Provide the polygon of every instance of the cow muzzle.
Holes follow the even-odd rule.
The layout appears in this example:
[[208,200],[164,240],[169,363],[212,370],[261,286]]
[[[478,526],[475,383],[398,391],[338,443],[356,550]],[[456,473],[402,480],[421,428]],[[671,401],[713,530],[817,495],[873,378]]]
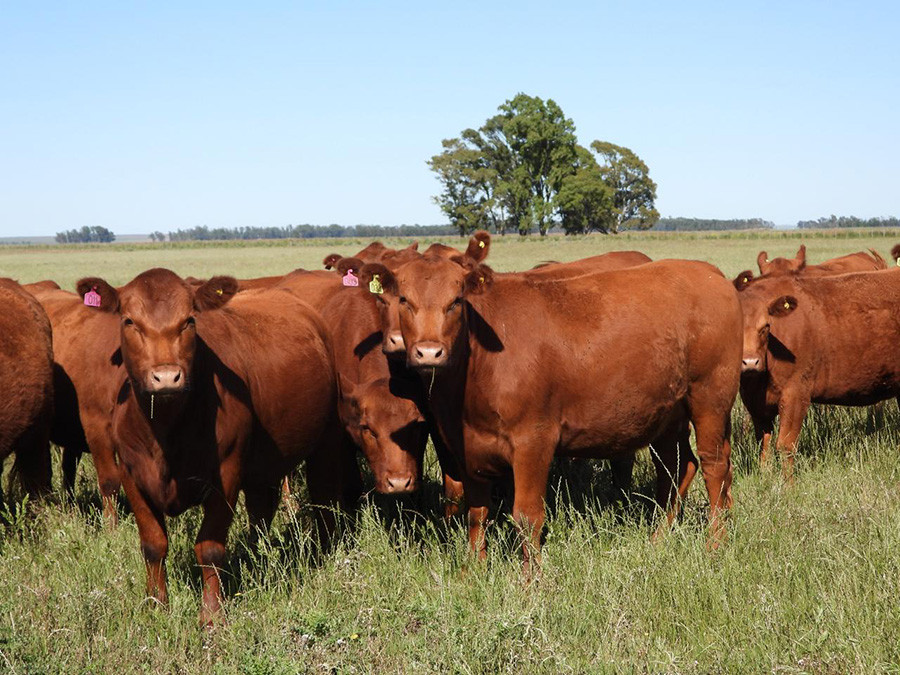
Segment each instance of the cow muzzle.
[[431,342],[420,342],[415,345],[407,352],[409,366],[416,368],[432,368],[445,366],[447,364],[449,355],[448,351],[442,344]]
[[401,331],[393,331],[389,333],[382,347],[383,352],[388,355],[396,355],[405,352],[405,345]]
[[413,492],[418,488],[415,474],[395,474],[386,476],[382,482],[380,480],[379,491],[385,494],[404,494]]
[[764,370],[762,360],[758,357],[746,357],[742,359],[741,372],[746,373],[761,372]]
[[187,379],[183,370],[180,366],[174,365],[163,365],[152,368],[144,381],[144,388],[147,393],[156,394],[174,394],[179,393],[185,390]]

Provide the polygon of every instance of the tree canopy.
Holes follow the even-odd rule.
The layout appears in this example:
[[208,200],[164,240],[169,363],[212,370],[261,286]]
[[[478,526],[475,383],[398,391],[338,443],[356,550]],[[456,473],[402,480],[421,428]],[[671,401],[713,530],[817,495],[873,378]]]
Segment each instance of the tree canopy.
[[524,235],[537,230],[542,236],[555,226],[561,227],[568,235],[593,231],[616,232],[622,229],[651,227],[660,217],[655,208],[656,184],[650,179],[647,165],[630,149],[595,140],[590,146],[597,156],[577,143],[574,123],[552,99],[544,100],[521,93],[499,106],[498,112],[477,129],[465,129],[459,137],[442,141],[443,151],[429,160],[428,165],[436,174],[442,190],[435,200],[455,228],[463,235],[480,228],[499,232],[516,231]]
[[57,233],[55,238],[58,243],[107,243],[115,240],[115,234],[106,228],[101,226],[84,226],[79,229],[73,229]]

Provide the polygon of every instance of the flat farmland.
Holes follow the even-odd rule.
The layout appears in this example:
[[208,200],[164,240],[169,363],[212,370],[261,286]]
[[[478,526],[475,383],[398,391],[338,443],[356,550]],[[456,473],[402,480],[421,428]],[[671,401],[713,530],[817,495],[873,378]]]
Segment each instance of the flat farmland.
[[[249,545],[247,518],[241,505],[231,533],[224,622],[209,632],[198,627],[200,580],[193,553],[199,510],[170,521],[169,609],[156,607],[144,597],[145,574],[135,525],[123,497],[118,529],[103,526],[90,457],[82,460],[74,501],[62,496],[56,451],[53,496],[49,503],[7,508],[0,518],[0,672],[294,673],[457,672],[841,673],[900,672],[900,412],[889,401],[882,428],[869,433],[865,409],[813,407],[801,436],[796,483],[787,486],[778,472],[759,468],[751,428],[739,402],[734,411],[735,502],[726,546],[712,554],[706,550],[706,496],[701,480],[694,481],[682,518],[662,541],[651,545],[653,470],[647,449],[639,453],[631,502],[616,503],[605,462],[560,462],[552,472],[542,573],[536,581],[524,584],[516,534],[508,519],[508,495],[492,514],[487,562],[479,565],[468,554],[463,521],[442,523],[436,462],[431,452],[425,460],[429,479],[421,493],[399,500],[367,494],[333,551],[322,557],[312,555],[302,477],[294,478],[295,497],[281,507],[271,532],[258,547]],[[0,275],[28,282],[51,278],[70,290],[79,277],[96,275],[120,285],[149,267],[168,267],[183,275],[251,277],[283,273],[299,267],[318,270],[327,253],[353,254],[369,240],[0,248]],[[718,265],[728,277],[755,267],[758,251],[790,256],[805,242],[810,263],[874,247],[886,260],[900,233],[867,230],[856,232],[649,233],[573,238],[494,238],[488,262],[498,271],[522,270],[546,260],[567,261],[615,250],[639,250],[652,257],[702,259]],[[464,238],[443,241],[464,248]],[[404,246],[410,241],[386,240],[387,245]]]

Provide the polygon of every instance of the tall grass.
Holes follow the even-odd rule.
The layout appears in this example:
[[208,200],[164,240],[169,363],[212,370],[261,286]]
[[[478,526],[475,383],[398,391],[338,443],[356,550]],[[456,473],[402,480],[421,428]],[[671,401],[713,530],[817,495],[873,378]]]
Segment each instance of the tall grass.
[[[144,571],[135,524],[124,502],[118,530],[103,527],[90,460],[80,468],[74,501],[63,497],[56,463],[54,497],[47,503],[12,506],[0,519],[0,672],[120,672],[187,673],[401,672],[520,673],[545,672],[795,673],[900,672],[900,465],[898,453],[900,414],[890,402],[882,430],[866,435],[866,410],[813,407],[801,438],[796,484],[787,486],[778,471],[759,468],[752,430],[739,403],[734,410],[735,501],[726,545],[713,554],[706,550],[706,498],[700,477],[689,493],[682,518],[662,541],[651,545],[653,471],[647,450],[639,453],[632,496],[624,503],[616,498],[604,461],[559,462],[552,471],[542,572],[529,584],[521,576],[518,536],[509,521],[509,493],[501,488],[491,518],[488,561],[480,565],[468,554],[463,521],[441,521],[436,461],[429,453],[427,482],[423,493],[397,500],[369,494],[344,526],[334,550],[319,556],[309,542],[310,518],[299,477],[296,499],[282,506],[271,531],[252,547],[242,504],[231,532],[224,623],[210,632],[198,627],[200,579],[192,551],[200,516],[197,510],[170,521],[170,608],[162,609],[144,597]],[[554,249],[528,245],[536,254],[504,257],[510,242],[491,252],[524,268]],[[711,246],[704,255],[723,266],[754,261]],[[241,249],[209,250],[218,256],[195,261],[222,270]],[[116,262],[91,251],[92,263],[127,277]],[[575,242],[555,252],[578,253]],[[267,267],[266,256],[246,264]],[[646,249],[641,239],[624,246]],[[60,267],[60,275],[83,272]]]

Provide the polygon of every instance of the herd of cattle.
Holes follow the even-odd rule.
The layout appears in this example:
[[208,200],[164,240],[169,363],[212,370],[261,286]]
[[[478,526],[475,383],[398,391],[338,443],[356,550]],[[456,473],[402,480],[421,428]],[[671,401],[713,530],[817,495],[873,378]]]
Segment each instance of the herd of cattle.
[[82,278],[73,294],[48,281],[24,285],[0,279],[4,339],[0,353],[0,458],[15,454],[14,474],[31,495],[50,489],[50,440],[63,448],[64,485],[72,490],[79,456],[91,452],[107,517],[115,522],[117,494],[123,486],[138,526],[150,595],[166,603],[167,517],[202,504],[203,518],[194,550],[204,578],[201,618],[209,622],[221,608],[220,570],[238,493],[242,490],[252,527],[266,527],[277,509],[283,478],[304,460],[310,501],[323,507],[317,522],[323,538],[334,528],[334,508],[350,509],[363,490],[356,453],[362,450],[380,493],[406,493],[419,487],[426,440],[430,434],[443,472],[447,518],[467,507],[470,545],[482,557],[492,482],[510,474],[514,485],[513,516],[525,539],[525,566],[539,554],[548,473],[554,455],[610,458],[618,486],[628,488],[635,451],[650,444],[657,473],[656,498],[666,527],[674,518],[699,466],[689,441],[691,425],[710,504],[710,544],[724,537],[724,513],[731,506],[730,413],[739,390],[766,458],[775,417],[781,416],[777,446],[788,479],[801,424],[811,402],[864,406],[899,394],[900,269],[889,268],[877,253],[858,253],[807,266],[803,246],[795,259],[758,259],[760,276],[744,271],[732,283],[708,262],[650,259],[639,252],[616,252],[568,263],[548,263],[521,273],[494,273],[486,264],[491,236],[479,231],[463,251],[439,244],[395,250],[374,242],[353,257],[327,256],[324,270],[245,280],[222,276],[203,281],[152,268],[118,289],[100,278]]

